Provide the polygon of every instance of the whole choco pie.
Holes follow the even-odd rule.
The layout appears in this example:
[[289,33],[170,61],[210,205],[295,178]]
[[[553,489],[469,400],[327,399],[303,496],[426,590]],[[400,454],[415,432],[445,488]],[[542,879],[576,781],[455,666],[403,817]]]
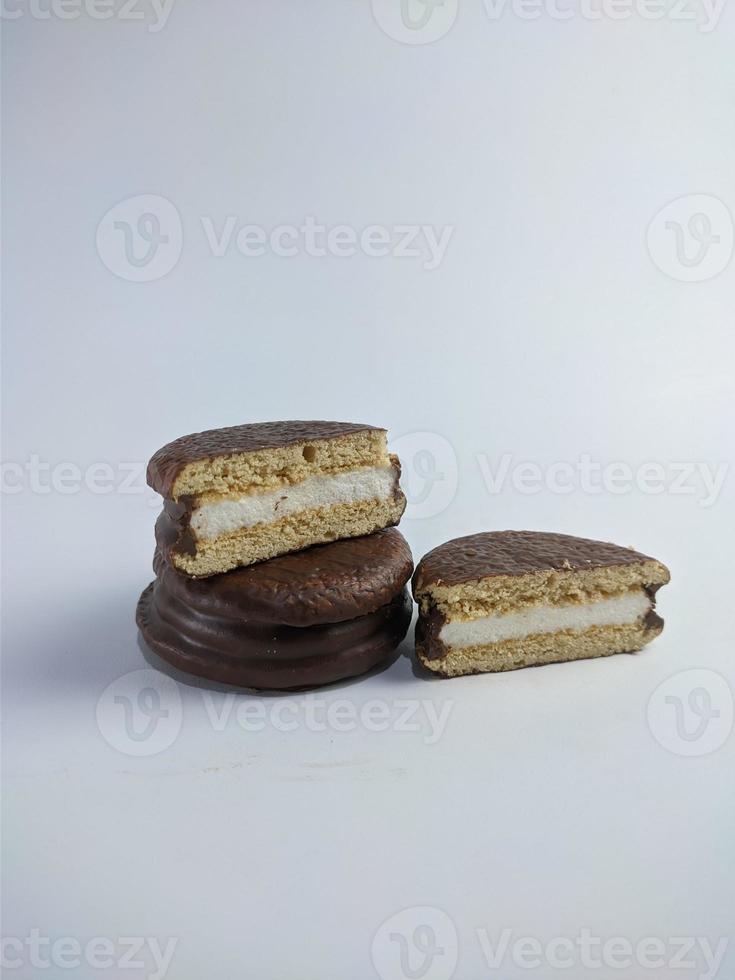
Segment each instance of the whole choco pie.
[[415,639],[417,655],[425,667],[442,676],[455,676],[638,651],[660,633],[664,623],[654,611],[656,591],[669,581],[669,570],[655,559],[617,545],[559,534],[523,531],[485,532],[449,541],[430,552],[420,561],[413,578],[413,593],[420,607]]
[[395,659],[395,651],[409,628],[413,605],[406,586],[414,567],[408,543],[396,529],[385,529],[371,535],[329,543],[204,579],[194,579],[177,570],[159,550],[154,557],[155,580],[143,593],[138,604],[136,621],[148,646],[174,667],[212,680],[256,689],[291,690],[310,688],[361,674]]

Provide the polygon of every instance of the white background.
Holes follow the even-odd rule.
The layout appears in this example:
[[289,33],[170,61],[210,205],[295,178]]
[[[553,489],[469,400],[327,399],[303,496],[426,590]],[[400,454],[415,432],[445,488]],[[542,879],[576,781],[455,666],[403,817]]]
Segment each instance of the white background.
[[[477,934],[574,938],[586,927],[599,938],[725,937],[732,933],[734,781],[732,595],[733,473],[712,500],[696,473],[677,489],[672,464],[729,467],[732,461],[733,359],[732,285],[734,10],[726,9],[713,31],[685,19],[589,19],[571,2],[572,19],[492,17],[478,0],[434,11],[434,40],[400,27],[397,3],[357,0],[176,2],[160,31],[151,6],[140,0],[144,20],[39,17],[21,3],[4,22],[5,458],[4,531],[4,933],[10,937],[157,937],[178,939],[168,978],[402,978],[398,944],[380,924],[404,908],[432,906],[450,915],[432,928],[442,949],[423,976],[447,980],[457,939],[460,978],[558,975],[546,964],[524,971],[510,957],[495,971],[484,962]],[[674,580],[658,597],[666,632],[642,655],[442,682],[413,676],[408,640],[400,660],[385,673],[319,694],[328,701],[418,701],[452,712],[440,738],[429,745],[426,731],[310,730],[280,731],[271,713],[278,700],[213,692],[210,707],[231,711],[221,731],[209,719],[202,686],[149,673],[120,682],[131,697],[141,676],[173,713],[152,742],[125,742],[121,703],[100,698],[111,681],[149,665],[138,643],[133,616],[138,594],[149,580],[156,501],[142,486],[140,466],[160,444],[192,430],[282,417],[356,420],[385,425],[402,456],[412,508],[401,526],[417,556],[449,537],[484,529],[553,529],[632,545],[668,563]],[[300,225],[309,214],[326,226],[452,226],[449,248],[435,270],[422,257],[279,255],[212,254],[201,218],[220,231],[230,214],[241,225]],[[166,198],[158,262],[174,256],[169,274],[138,283],[111,220],[135,223],[138,194]],[[699,977],[705,966],[585,969],[578,960],[562,977]],[[634,479],[590,492],[575,474],[581,456],[629,467]],[[698,725],[687,698],[695,687],[720,714],[699,741],[688,742],[675,727],[675,695],[691,732]],[[89,966],[35,968],[26,962],[7,976],[111,976],[118,972]],[[268,719],[263,731],[246,731],[236,720],[238,706],[262,699]],[[83,482],[96,462],[112,468],[111,492],[92,492]],[[664,466],[662,493],[634,484],[646,462]],[[552,463],[571,464],[572,492],[545,485]],[[506,456],[509,476],[494,492],[482,477]],[[535,463],[542,485],[527,493],[515,467]],[[719,239],[698,255],[702,213]],[[679,677],[648,702],[665,679],[695,667],[708,673]],[[735,941],[717,976],[735,973]],[[676,226],[677,221],[688,251],[676,254]],[[646,231],[667,203],[683,201]],[[430,921],[418,911],[404,933]],[[151,976],[148,964],[124,976]]]

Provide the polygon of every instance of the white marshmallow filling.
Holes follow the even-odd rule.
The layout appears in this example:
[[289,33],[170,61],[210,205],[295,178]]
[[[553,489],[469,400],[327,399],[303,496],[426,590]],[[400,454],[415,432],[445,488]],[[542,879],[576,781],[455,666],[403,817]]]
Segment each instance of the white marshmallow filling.
[[506,640],[523,638],[537,634],[546,634],[566,630],[581,632],[593,627],[632,625],[646,615],[652,607],[651,600],[643,589],[635,588],[621,595],[593,601],[563,605],[540,605],[518,611],[483,617],[472,620],[450,620],[441,629],[439,638],[447,647],[456,648],[488,645]]
[[300,512],[371,500],[388,501],[394,492],[396,481],[396,471],[391,465],[383,467],[366,467],[341,473],[313,476],[295,484],[285,485],[273,490],[203,503],[192,512],[190,525],[198,540],[210,540],[227,533],[265,523],[271,523],[285,517]]

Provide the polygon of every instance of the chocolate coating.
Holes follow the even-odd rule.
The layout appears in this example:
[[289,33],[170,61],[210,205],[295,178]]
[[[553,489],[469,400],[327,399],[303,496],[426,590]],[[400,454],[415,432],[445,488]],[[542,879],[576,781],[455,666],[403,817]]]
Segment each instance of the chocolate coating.
[[390,660],[409,627],[413,606],[406,586],[413,568],[410,549],[400,532],[390,528],[365,537],[337,541],[205,579],[193,579],[176,570],[159,550],[154,557],[155,581],[142,593],[135,616],[145,642],[161,657],[178,668],[220,682],[261,689],[288,690],[308,688],[356,676]]
[[415,626],[415,646],[423,650],[426,657],[432,660],[441,659],[447,655],[448,649],[440,637],[441,631],[446,622],[446,617],[433,605],[427,613],[420,613]]
[[428,585],[437,584],[452,586],[493,576],[516,576],[549,569],[575,571],[648,562],[654,559],[630,549],[613,544],[556,533],[521,531],[501,531],[480,533],[451,540],[428,552],[418,564],[412,583],[414,596]]
[[397,529],[390,528],[362,537],[339,540],[203,579],[193,579],[169,565],[158,552],[154,560],[154,571],[165,583],[166,592],[183,604],[205,616],[252,621],[257,623],[305,627],[351,620],[375,611],[389,602],[401,591],[410,578],[413,567],[411,551],[405,539]]
[[137,608],[136,619],[144,640],[153,651],[177,668],[218,682],[265,690],[302,690],[357,676],[394,659],[396,649],[407,632],[413,608],[408,592],[405,588],[387,604],[366,615],[339,623],[300,627],[265,624],[235,615],[226,616],[207,613],[183,603],[171,589],[172,576],[179,575],[167,565],[165,570],[141,595]]
[[189,495],[184,495],[177,501],[164,499],[163,508],[155,524],[155,537],[157,547],[168,560],[172,551],[184,554],[196,555],[196,538],[191,528],[190,523],[193,507],[193,498]]
[[295,443],[329,439],[362,431],[386,431],[378,427],[363,424],[326,421],[280,421],[248,424],[205,431],[184,436],[165,445],[153,455],[148,465],[146,478],[149,485],[164,497],[170,497],[176,479],[185,466],[202,460],[287,446]]

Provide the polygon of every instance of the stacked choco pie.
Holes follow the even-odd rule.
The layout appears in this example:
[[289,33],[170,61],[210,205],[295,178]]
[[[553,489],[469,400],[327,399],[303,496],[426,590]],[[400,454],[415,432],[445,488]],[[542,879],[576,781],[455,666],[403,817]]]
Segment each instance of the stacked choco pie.
[[399,486],[399,458],[388,453],[386,430],[353,423],[291,421],[244,425],[188,435],[164,446],[151,459],[146,477],[150,486],[164,497],[164,508],[156,524],[155,579],[144,591],[137,606],[137,623],[148,646],[175,667],[213,680],[258,689],[289,690],[307,688],[349,678],[391,661],[409,626],[413,606],[406,585],[414,568],[408,544],[396,528],[407,502]]
[[[164,497],[164,509],[156,524],[155,581],[141,594],[136,617],[146,643],[173,666],[215,680],[258,689],[303,689],[355,676],[392,660],[411,620],[412,604],[406,586],[413,569],[410,548],[396,529],[406,504],[399,486],[400,463],[387,449],[386,430],[365,425],[329,422],[271,422],[208,431],[180,438],[159,450],[149,462],[148,483]],[[453,539],[425,554],[413,577],[413,594],[420,608],[415,637],[417,660],[435,676],[450,677],[639,651],[660,633],[664,624],[655,611],[657,590],[669,581],[669,569],[653,558],[619,545],[556,533],[496,530]]]

